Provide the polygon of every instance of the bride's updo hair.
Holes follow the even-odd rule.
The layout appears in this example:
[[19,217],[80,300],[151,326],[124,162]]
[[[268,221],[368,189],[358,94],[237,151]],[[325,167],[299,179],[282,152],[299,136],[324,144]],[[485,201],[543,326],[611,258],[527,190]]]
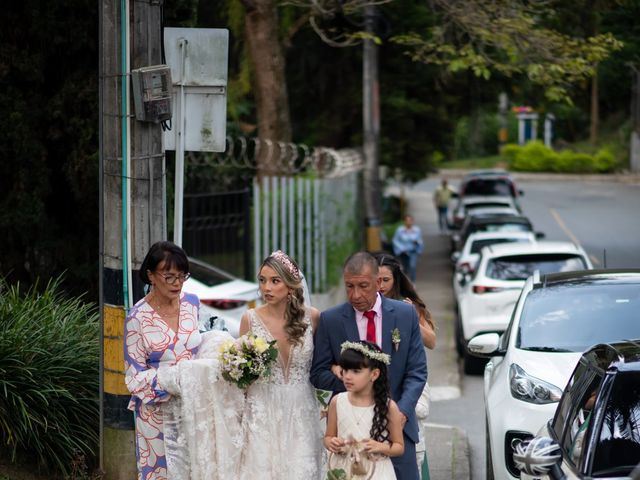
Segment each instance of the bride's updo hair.
[[304,292],[302,284],[302,275],[297,264],[288,255],[278,249],[265,259],[260,266],[260,272],[265,265],[272,268],[278,275],[290,290],[288,298],[287,307],[285,310],[285,325],[284,329],[290,342],[294,344],[300,344],[308,326],[304,321],[305,312],[304,297]]

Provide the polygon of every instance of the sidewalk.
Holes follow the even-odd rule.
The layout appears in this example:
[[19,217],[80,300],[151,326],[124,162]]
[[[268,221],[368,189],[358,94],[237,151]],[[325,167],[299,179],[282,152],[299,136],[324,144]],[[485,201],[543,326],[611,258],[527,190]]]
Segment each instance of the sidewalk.
[[[410,190],[406,193],[410,214],[414,217],[416,224],[422,226],[424,234],[425,252],[420,259],[418,265],[416,286],[419,294],[426,303],[436,323],[437,331],[437,347],[428,353],[428,379],[432,394],[432,402],[452,400],[460,396],[460,376],[454,342],[452,298],[451,280],[452,274],[449,262],[449,237],[438,233],[436,210],[433,207],[431,193]],[[430,474],[430,480],[468,480],[470,476],[469,446],[466,432],[458,427],[433,424],[427,419],[426,440]]]

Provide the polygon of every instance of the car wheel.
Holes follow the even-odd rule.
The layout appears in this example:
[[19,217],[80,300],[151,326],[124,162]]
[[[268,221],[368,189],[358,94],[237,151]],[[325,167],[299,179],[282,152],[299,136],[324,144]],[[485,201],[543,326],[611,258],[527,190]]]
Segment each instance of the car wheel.
[[465,349],[463,355],[463,369],[465,374],[478,375],[483,374],[485,365],[486,365],[487,361],[486,359],[476,357],[470,354]]
[[486,480],[494,480],[494,477],[492,461],[491,448],[487,418],[485,416],[485,443],[486,453],[485,457],[486,459]]

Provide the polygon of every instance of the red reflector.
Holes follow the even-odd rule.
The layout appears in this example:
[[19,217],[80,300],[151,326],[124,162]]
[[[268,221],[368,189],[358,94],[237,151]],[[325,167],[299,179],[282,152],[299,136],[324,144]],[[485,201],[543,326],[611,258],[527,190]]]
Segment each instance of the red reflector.
[[496,287],[490,287],[478,285],[474,285],[473,288],[473,292],[477,294],[489,293],[493,292],[497,292],[502,290],[502,288]]
[[242,300],[220,299],[200,299],[201,303],[217,309],[224,310],[228,310],[238,308],[247,303],[246,301]]

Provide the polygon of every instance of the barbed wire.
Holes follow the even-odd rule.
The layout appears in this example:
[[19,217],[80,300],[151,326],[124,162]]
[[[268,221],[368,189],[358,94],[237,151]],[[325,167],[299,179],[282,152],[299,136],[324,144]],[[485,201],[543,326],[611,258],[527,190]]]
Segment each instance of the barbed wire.
[[195,166],[228,167],[246,170],[259,170],[261,174],[274,175],[291,175],[312,172],[324,178],[339,177],[351,172],[361,170],[364,166],[364,158],[361,149],[336,149],[325,147],[310,147],[304,144],[276,141],[254,137],[237,136],[239,137],[226,136],[226,148],[224,152],[185,152],[185,159]]

